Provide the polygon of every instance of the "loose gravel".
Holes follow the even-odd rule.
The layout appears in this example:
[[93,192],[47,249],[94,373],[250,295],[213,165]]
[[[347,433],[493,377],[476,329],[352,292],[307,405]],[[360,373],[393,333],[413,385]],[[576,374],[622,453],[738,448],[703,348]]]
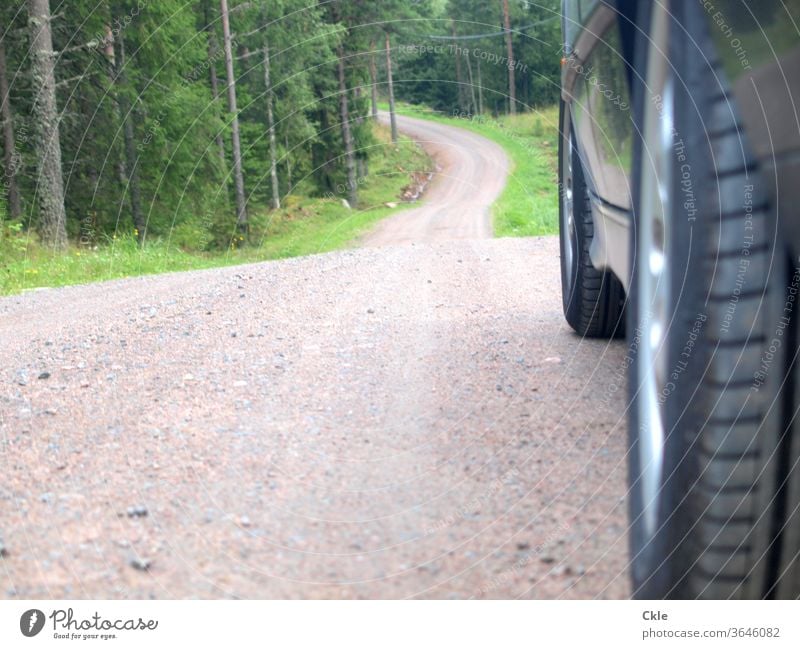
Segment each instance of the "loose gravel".
[[23,598],[557,598],[615,598],[628,596],[625,501],[624,344],[582,340],[570,333],[561,316],[556,239],[464,240],[362,249],[300,259],[35,292],[0,300],[0,581],[0,596]]

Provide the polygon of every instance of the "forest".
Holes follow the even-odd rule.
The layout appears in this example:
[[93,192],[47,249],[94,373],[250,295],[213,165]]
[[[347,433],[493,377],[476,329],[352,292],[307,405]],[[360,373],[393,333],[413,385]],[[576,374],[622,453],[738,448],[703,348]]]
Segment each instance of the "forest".
[[[138,246],[166,238],[187,251],[215,251],[247,246],[264,237],[263,219],[299,197],[319,197],[358,210],[362,180],[370,175],[379,147],[378,108],[394,112],[398,103],[423,105],[448,114],[512,115],[555,103],[558,97],[560,19],[557,1],[504,0],[11,0],[0,5],[0,88],[2,131],[0,206],[0,255],[31,242],[55,251],[103,246],[119,238],[130,238]],[[395,143],[399,137],[394,124],[387,136]]]

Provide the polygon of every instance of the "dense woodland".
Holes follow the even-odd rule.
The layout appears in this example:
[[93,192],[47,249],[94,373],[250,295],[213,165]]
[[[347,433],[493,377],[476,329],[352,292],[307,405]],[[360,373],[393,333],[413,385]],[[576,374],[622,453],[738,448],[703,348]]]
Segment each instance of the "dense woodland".
[[558,95],[560,25],[556,1],[482,0],[8,0],[0,4],[0,99],[2,103],[2,185],[0,189],[0,234],[27,233],[55,249],[73,245],[95,246],[120,233],[146,240],[170,235],[194,250],[208,250],[246,244],[252,214],[277,208],[289,195],[334,196],[357,208],[359,180],[368,173],[378,102],[424,103],[440,111],[493,114],[514,113],[553,103]]

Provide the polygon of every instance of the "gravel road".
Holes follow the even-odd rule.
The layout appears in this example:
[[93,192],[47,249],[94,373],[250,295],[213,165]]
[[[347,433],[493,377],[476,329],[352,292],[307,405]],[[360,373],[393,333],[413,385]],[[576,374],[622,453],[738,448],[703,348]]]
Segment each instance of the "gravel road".
[[[624,344],[579,340],[568,331],[561,313],[556,239],[496,240],[456,236],[446,241],[435,239],[233,268],[116,281],[0,299],[0,579],[0,597],[35,598],[556,598],[615,598],[628,596],[625,505]],[[474,223],[456,229],[486,228],[484,214],[477,210]],[[442,179],[437,191],[452,191],[455,180]],[[389,221],[378,232],[398,227]]]
[[[404,211],[383,221],[362,240],[363,245],[372,246],[394,245],[406,243],[459,240],[464,239],[489,238],[493,235],[489,209],[500,195],[505,186],[510,164],[508,157],[500,146],[472,132],[442,124],[398,115],[398,125],[401,131],[418,141],[435,160],[439,169],[432,183],[425,191],[425,199],[419,208]],[[382,121],[388,122],[388,114],[381,114]]]

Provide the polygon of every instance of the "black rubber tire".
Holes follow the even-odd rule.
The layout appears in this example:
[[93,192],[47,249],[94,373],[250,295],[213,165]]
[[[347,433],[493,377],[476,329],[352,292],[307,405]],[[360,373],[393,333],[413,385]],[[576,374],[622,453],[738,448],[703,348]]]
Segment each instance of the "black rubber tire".
[[[797,404],[794,360],[798,343],[797,315],[783,312],[789,292],[800,280],[783,242],[776,241],[776,216],[766,197],[769,179],[761,178],[748,146],[708,30],[708,18],[697,3],[674,2],[672,10],[669,59],[675,72],[675,147],[671,210],[667,217],[674,245],[666,252],[672,290],[669,310],[672,317],[666,340],[673,389],[664,396],[665,439],[662,486],[657,501],[659,531],[649,540],[643,534],[638,435],[650,424],[638,415],[641,383],[636,358],[644,346],[637,336],[647,307],[631,289],[628,324],[630,353],[634,356],[630,376],[630,538],[634,597],[646,599],[679,598],[755,598],[800,596],[798,577],[798,436],[792,422]],[[643,143],[634,154],[634,205],[641,205],[641,171],[648,162]],[[644,79],[649,15],[639,25],[644,35],[637,46],[636,68]],[[653,101],[642,83],[634,83],[634,111],[641,130],[644,102]],[[633,288],[640,270],[636,226],[632,235]],[[690,186],[681,186],[682,172],[688,164]],[[678,142],[685,160],[678,160]],[[694,204],[686,202],[691,189]]]
[[[594,226],[589,195],[582,166],[572,131],[567,122],[569,118],[568,110],[562,100],[560,112],[559,165],[559,188],[563,192],[569,180],[563,176],[563,156],[569,154],[565,144],[565,137],[573,137],[572,156],[572,188],[576,236],[573,244],[561,225],[564,221],[564,201],[559,198],[560,248],[563,310],[568,323],[579,336],[594,338],[609,338],[623,336],[625,326],[624,309],[625,295],[622,283],[610,272],[597,270],[592,264],[589,252],[594,233]],[[566,246],[573,245],[573,269],[566,268],[567,261]]]

